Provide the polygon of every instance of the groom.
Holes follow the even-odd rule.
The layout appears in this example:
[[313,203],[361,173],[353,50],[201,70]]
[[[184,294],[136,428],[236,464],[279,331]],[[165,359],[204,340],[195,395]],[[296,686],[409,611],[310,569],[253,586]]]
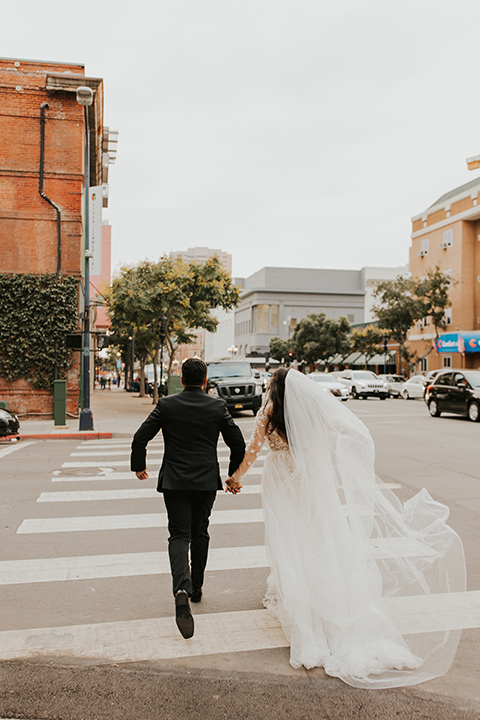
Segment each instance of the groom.
[[200,358],[189,358],[182,364],[182,383],[184,390],[179,394],[160,398],[156,407],[134,435],[131,456],[131,468],[139,480],[147,479],[146,458],[146,444],[162,429],[164,440],[164,454],[156,489],[162,493],[167,511],[169,536],[168,545],[175,601],[176,623],[183,637],[188,638],[194,634],[194,623],[189,604],[189,598],[194,602],[200,602],[209,542],[208,526],[210,514],[218,490],[222,489],[217,453],[217,445],[220,432],[230,449],[229,476],[238,468],[245,454],[245,443],[241,432],[229,413],[224,400],[206,394],[207,366]]

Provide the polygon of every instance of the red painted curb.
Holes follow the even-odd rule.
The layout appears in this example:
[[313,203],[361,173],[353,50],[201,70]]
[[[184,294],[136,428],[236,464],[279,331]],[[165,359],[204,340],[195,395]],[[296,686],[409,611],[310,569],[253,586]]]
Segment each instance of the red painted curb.
[[29,439],[63,439],[67,440],[72,439],[82,439],[86,440],[91,439],[112,439],[112,433],[108,432],[104,432],[86,431],[88,432],[56,433],[34,434],[25,434],[13,436],[8,436],[0,438],[0,442],[10,442],[14,440],[19,441]]

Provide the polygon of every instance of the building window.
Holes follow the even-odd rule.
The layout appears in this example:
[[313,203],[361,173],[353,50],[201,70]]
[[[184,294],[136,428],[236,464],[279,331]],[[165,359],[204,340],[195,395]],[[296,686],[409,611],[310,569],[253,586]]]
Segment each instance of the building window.
[[443,232],[443,240],[441,244],[441,248],[445,249],[452,246],[453,238],[453,233],[452,229],[450,229]]
[[253,306],[252,311],[252,333],[265,333],[278,332],[279,322],[279,305],[271,305],[263,304],[261,305]]
[[426,357],[422,358],[421,357],[419,364],[420,365],[419,370],[421,372],[427,372],[428,370],[428,358]]
[[429,320],[428,317],[425,317],[423,318],[417,322],[417,327],[421,329],[423,329],[427,328]]
[[419,256],[424,256],[428,254],[429,246],[429,239],[424,237],[421,241],[420,249],[418,253]]
[[442,367],[444,368],[448,368],[452,367],[452,358],[450,355],[446,355],[442,357]]
[[451,325],[452,323],[452,308],[445,308],[444,319],[446,325]]
[[355,314],[349,314],[347,315],[347,319],[350,323],[354,323],[355,318],[354,315]]

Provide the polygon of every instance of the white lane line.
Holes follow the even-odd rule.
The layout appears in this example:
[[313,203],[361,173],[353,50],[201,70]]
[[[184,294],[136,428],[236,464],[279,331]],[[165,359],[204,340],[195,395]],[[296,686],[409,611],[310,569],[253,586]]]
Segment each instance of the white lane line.
[[[106,467],[130,467],[130,459],[126,460],[116,460],[112,459],[101,464],[99,461],[82,461],[66,462],[62,464],[62,468],[74,468],[93,467],[97,468]],[[228,467],[228,457],[223,458],[219,457],[219,463],[221,467]],[[158,459],[154,460],[154,466],[158,470],[160,466]],[[263,455],[260,455],[259,460],[265,459]],[[147,465],[148,463],[148,454],[147,456]]]
[[[72,457],[92,457],[96,456],[101,457],[119,457],[131,454],[129,450],[112,451],[89,451],[73,452],[69,455]],[[163,455],[164,451],[163,449],[153,449],[147,448],[147,456],[154,455]],[[216,452],[220,456],[229,456],[231,451],[227,448],[221,448]],[[267,449],[259,453],[259,456],[264,456],[269,453]]]
[[[47,492],[41,493],[37,500],[38,503],[55,502],[76,502],[123,500],[159,498],[159,492],[154,488],[148,488],[140,487],[131,489],[127,488],[123,489],[101,490],[83,490],[52,492]],[[243,485],[242,494],[260,494],[260,485],[252,485]],[[224,494],[224,490],[219,490],[217,494]],[[129,479],[133,479],[130,475]]]
[[[51,478],[51,482],[94,482],[117,481],[126,480],[135,481],[135,474],[132,472],[107,472],[108,468],[102,468],[105,472],[99,475],[72,476],[62,475],[56,475]],[[248,472],[247,480],[253,476],[257,476],[262,474],[262,470],[259,463],[259,467],[255,467]],[[152,469],[149,465],[149,477],[156,479],[158,473],[158,469]],[[226,471],[226,467],[221,466],[221,469]]]
[[[129,553],[92,556],[50,558],[0,562],[0,585],[4,585],[89,579],[164,574],[170,574],[170,565],[167,551],[158,552]],[[210,548],[207,570],[211,571],[262,568],[268,567],[264,546],[251,546],[253,547]]]
[[[82,490],[51,492],[45,492],[41,493],[37,500],[38,503],[55,502],[76,502],[123,500],[158,498],[158,493],[156,488],[149,488],[140,487],[136,488],[111,489],[107,490]],[[261,484],[249,484],[248,479],[251,475],[260,474],[261,470],[256,473],[252,470],[241,490],[241,494],[259,494],[261,491]],[[389,484],[389,488],[393,486],[397,488],[401,486],[394,484]],[[126,475],[126,479],[132,479],[132,475]],[[72,480],[82,480],[86,478],[72,478]],[[223,494],[224,490],[218,490],[219,494]],[[100,479],[95,476],[94,480]]]
[[[119,577],[164,574],[170,574],[170,565],[167,551],[154,551],[150,552],[52,558],[0,561],[0,585],[6,585]],[[252,546],[250,547],[212,548],[209,553],[207,571],[232,571],[241,569],[268,568],[265,546]],[[377,559],[396,557],[432,557],[436,554],[417,540],[399,538],[384,540],[381,544],[374,541],[369,542],[371,556]]]
[[[243,611],[195,615],[195,636],[186,642],[179,634],[173,617],[7,631],[0,632],[0,658],[4,660],[29,657],[56,656],[83,658],[94,658],[107,662],[140,661],[168,659],[286,647],[288,643],[277,620],[266,610]],[[387,601],[395,623],[401,633],[406,635],[427,632],[476,628],[480,627],[480,590],[462,593],[409,597]]]
[[[135,514],[100,516],[70,517],[34,519],[27,519],[23,521],[17,530],[18,534],[50,533],[61,532],[73,532],[99,530],[135,529],[167,527],[167,513],[147,513],[145,514]],[[263,523],[263,511],[259,509],[250,509],[248,510],[213,510],[210,524]]]
[[0,459],[5,456],[18,450],[29,446],[36,443],[38,441],[32,440],[26,441],[19,441],[1,449],[0,450]]

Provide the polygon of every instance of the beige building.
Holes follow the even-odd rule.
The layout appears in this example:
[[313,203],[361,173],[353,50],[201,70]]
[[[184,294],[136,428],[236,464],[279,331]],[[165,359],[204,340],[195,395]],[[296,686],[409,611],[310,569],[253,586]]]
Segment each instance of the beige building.
[[409,336],[410,350],[415,352],[419,360],[417,370],[424,371],[442,367],[467,368],[480,368],[480,177],[443,195],[432,205],[420,214],[412,218],[412,240],[409,265],[412,277],[421,278],[437,266],[453,280],[449,295],[452,305],[446,312],[445,318],[447,326],[442,336],[439,348],[434,348],[434,327],[422,320],[411,330]]
[[180,258],[188,262],[194,262],[200,264],[204,263],[209,259],[213,257],[217,257],[223,269],[230,275],[232,274],[232,255],[219,249],[214,249],[206,247],[194,247],[187,250],[177,251],[173,251],[169,254],[171,258]]

